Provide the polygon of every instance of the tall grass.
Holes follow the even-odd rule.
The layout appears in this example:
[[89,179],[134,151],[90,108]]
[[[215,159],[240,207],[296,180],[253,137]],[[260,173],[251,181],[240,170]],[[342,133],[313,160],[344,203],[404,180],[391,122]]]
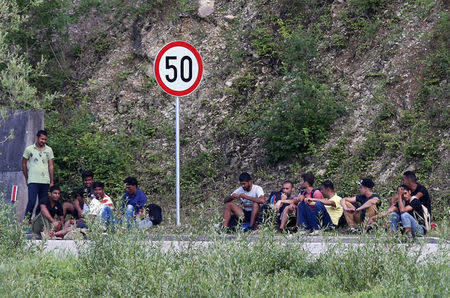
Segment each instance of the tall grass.
[[259,240],[253,242],[247,235],[238,235],[235,241],[226,240],[220,236],[205,246],[188,242],[180,249],[166,251],[158,242],[142,241],[144,235],[114,233],[104,234],[93,232],[90,246],[79,246],[79,256],[46,254],[41,251],[16,254],[16,258],[2,258],[0,268],[0,296],[119,296],[204,297],[243,296],[258,297],[263,296],[358,295],[407,296],[443,296],[447,294],[450,281],[448,252],[444,248],[433,257],[419,261],[420,253],[412,251],[411,244],[399,244],[377,237],[370,243],[348,246],[341,244],[330,245],[328,251],[315,255],[302,248],[301,240],[281,242],[272,236],[262,233]]

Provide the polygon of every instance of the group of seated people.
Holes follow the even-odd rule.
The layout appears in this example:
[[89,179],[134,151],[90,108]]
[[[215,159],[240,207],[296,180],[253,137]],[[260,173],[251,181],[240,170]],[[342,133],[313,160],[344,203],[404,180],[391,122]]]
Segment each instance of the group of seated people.
[[[263,190],[260,186],[253,184],[252,177],[246,171],[239,176],[240,187],[224,199],[223,227],[227,229],[235,229],[240,222],[243,231],[254,230],[267,216],[268,210],[273,209],[277,215],[277,231],[285,231],[289,228],[302,234],[317,235],[322,230],[331,230],[338,227],[348,225],[348,232],[353,234],[360,233],[355,224],[361,224],[363,230],[369,231],[375,227],[380,218],[389,216],[389,228],[386,224],[385,228],[394,231],[400,230],[404,233],[413,237],[423,235],[431,229],[431,202],[429,194],[426,188],[418,182],[414,172],[406,171],[403,175],[401,184],[389,203],[390,207],[385,212],[380,212],[381,200],[379,195],[373,192],[374,182],[367,178],[356,182],[359,186],[359,194],[352,197],[342,197],[337,194],[331,181],[327,179],[321,183],[319,188],[314,188],[314,175],[310,173],[301,174],[300,188],[298,192],[294,189],[294,184],[290,181],[283,182],[281,191],[271,193],[267,202]],[[236,203],[235,199],[241,201]]]
[[[71,202],[60,202],[61,194],[60,186],[54,185],[49,188],[49,197],[38,203],[37,214],[32,220],[31,231],[48,239],[57,238],[62,238],[76,228],[82,229],[87,229],[88,219],[97,220],[103,225],[105,231],[107,226],[114,224],[122,224],[127,227],[135,226],[139,229],[146,229],[151,227],[155,224],[159,224],[162,219],[162,215],[160,207],[154,204],[146,205],[147,201],[147,197],[143,191],[138,188],[138,183],[137,179],[133,177],[129,177],[124,180],[125,186],[125,192],[122,198],[122,204],[119,212],[114,212],[114,204],[112,200],[105,192],[104,187],[104,183],[99,181],[94,181],[94,174],[90,171],[83,171],[82,176],[83,187],[75,191],[76,198]],[[72,219],[65,220],[67,215],[71,215]]]

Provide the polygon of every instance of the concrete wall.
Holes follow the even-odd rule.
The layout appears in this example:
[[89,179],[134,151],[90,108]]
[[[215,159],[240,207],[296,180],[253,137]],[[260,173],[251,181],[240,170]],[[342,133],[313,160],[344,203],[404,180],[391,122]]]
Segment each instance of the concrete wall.
[[10,129],[14,130],[13,139],[8,140],[0,145],[0,193],[2,193],[4,201],[11,204],[11,193],[13,184],[18,186],[18,191],[15,205],[16,215],[19,220],[23,219],[28,199],[28,193],[21,167],[22,155],[25,147],[35,142],[35,136],[37,131],[44,128],[44,111],[28,111],[16,110],[14,111],[7,111],[5,116],[0,115],[0,141],[4,140],[10,133]]

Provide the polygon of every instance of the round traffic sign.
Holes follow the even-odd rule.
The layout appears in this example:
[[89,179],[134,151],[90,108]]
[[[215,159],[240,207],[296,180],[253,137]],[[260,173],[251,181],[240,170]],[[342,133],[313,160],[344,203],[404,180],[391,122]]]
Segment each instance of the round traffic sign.
[[181,41],[175,41],[166,45],[160,50],[155,59],[154,70],[156,80],[162,89],[168,93],[175,96],[184,96],[194,91],[201,81],[203,72],[203,64],[199,53],[193,46],[188,43]]

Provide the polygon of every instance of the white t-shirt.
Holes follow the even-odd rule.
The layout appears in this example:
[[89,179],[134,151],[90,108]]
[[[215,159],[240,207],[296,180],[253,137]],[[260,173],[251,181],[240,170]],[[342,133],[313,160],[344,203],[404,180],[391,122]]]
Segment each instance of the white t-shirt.
[[110,197],[105,194],[105,195],[101,201],[95,198],[91,198],[89,204],[84,204],[83,209],[83,214],[96,215],[94,216],[100,215],[105,207],[109,206],[112,210],[114,206],[112,201]]
[[[251,197],[257,198],[263,196],[264,194],[263,188],[257,185],[252,185],[252,189],[248,192],[243,189],[242,186],[237,189],[232,193],[237,195],[244,194]],[[244,207],[244,210],[248,211],[252,211],[252,209],[253,201],[241,198],[242,203]]]

